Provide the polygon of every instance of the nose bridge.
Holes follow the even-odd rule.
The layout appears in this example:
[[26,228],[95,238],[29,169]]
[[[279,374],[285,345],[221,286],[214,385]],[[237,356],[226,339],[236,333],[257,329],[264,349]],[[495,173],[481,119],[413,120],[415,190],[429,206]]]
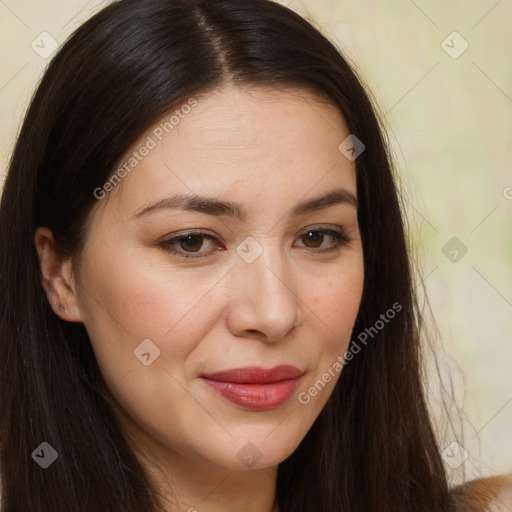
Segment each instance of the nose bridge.
[[[293,327],[297,325],[300,318],[300,306],[294,282],[292,265],[287,260],[286,254],[271,237],[258,242],[259,248],[254,244],[254,240],[248,242],[253,244],[249,251],[256,249],[259,253],[251,263],[243,257],[244,252],[234,267],[233,278],[236,290],[232,296],[236,303],[234,307],[238,309],[239,328],[252,331],[256,330],[264,333],[269,337],[279,338],[283,336]],[[249,249],[241,243],[242,249]]]
[[259,247],[251,247],[251,251],[258,251],[254,261],[250,262],[242,261],[240,265],[246,275],[253,276],[255,284],[259,286],[263,291],[267,290],[276,293],[291,293],[292,283],[291,266],[284,251],[274,238],[270,237],[256,241],[253,240],[252,244],[257,243]]

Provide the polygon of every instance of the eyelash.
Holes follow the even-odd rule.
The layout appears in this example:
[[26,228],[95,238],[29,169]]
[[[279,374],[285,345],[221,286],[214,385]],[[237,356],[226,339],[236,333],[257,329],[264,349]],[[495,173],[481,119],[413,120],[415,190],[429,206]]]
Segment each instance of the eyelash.
[[[209,240],[218,240],[215,236],[203,231],[189,231],[159,242],[159,246],[166,252],[173,254],[179,258],[185,259],[196,258],[203,258],[208,256],[217,251],[211,251],[208,253],[192,252],[192,253],[176,249],[172,246],[187,238],[188,236],[193,235]],[[352,238],[343,230],[337,230],[319,227],[312,227],[304,231],[298,238],[301,238],[312,232],[331,236],[335,242],[333,247],[316,249],[306,247],[307,252],[318,253],[324,253],[340,251],[343,246],[351,242]]]

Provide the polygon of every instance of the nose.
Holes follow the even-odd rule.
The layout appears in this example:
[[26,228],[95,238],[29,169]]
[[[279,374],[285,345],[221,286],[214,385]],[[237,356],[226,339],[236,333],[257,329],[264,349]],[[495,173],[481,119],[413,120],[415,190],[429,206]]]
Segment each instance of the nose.
[[230,274],[229,291],[229,309],[227,317],[228,328],[232,334],[241,337],[250,337],[260,339],[267,342],[274,342],[283,339],[289,332],[302,323],[302,302],[299,297],[291,266],[284,255],[275,251],[272,255],[267,248],[253,263],[248,263],[241,259],[237,260]]

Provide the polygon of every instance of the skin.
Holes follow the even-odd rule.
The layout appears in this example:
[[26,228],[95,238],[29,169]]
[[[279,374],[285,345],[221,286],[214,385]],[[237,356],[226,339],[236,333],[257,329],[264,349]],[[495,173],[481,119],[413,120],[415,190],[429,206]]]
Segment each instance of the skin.
[[[136,454],[160,492],[167,511],[230,512],[276,512],[275,485],[278,465],[297,448],[330,396],[340,372],[306,405],[298,401],[298,394],[308,390],[347,349],[360,303],[364,278],[362,249],[355,206],[344,202],[292,217],[289,212],[299,203],[341,187],[356,196],[355,166],[337,148],[350,133],[338,109],[306,90],[226,87],[197,98],[198,104],[92,211],[84,248],[76,269],[70,260],[60,260],[53,248],[51,230],[39,227],[34,240],[41,260],[43,283],[54,312],[64,320],[84,323],[107,386],[115,399],[118,418]],[[292,396],[277,408],[256,412],[229,402],[206,385],[200,374],[247,366],[273,367],[282,364],[294,365],[305,372]],[[135,218],[135,214],[166,196],[179,193],[206,196],[238,203],[248,212],[245,219],[163,207]],[[206,230],[218,239],[173,246],[182,252],[198,247],[204,257],[185,259],[164,250],[158,242],[184,230]],[[335,251],[336,239],[317,233],[313,243],[305,236],[309,227],[344,230],[351,239]],[[147,338],[161,351],[159,357],[146,367],[133,352]],[[244,261],[235,250],[249,236],[256,240],[263,252],[251,263]],[[249,468],[236,454],[250,442],[259,460]],[[151,127],[126,155],[133,153],[153,132]]]

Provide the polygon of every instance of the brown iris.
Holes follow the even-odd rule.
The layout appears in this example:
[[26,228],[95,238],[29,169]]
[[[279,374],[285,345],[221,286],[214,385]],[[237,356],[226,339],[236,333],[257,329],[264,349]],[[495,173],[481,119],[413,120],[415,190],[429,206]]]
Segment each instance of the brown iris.
[[324,234],[322,232],[318,231],[309,231],[305,234],[301,236],[302,240],[307,247],[320,247],[322,244],[324,238]]
[[182,238],[179,243],[180,247],[184,250],[188,252],[196,252],[202,247],[203,243],[203,235],[189,234]]

